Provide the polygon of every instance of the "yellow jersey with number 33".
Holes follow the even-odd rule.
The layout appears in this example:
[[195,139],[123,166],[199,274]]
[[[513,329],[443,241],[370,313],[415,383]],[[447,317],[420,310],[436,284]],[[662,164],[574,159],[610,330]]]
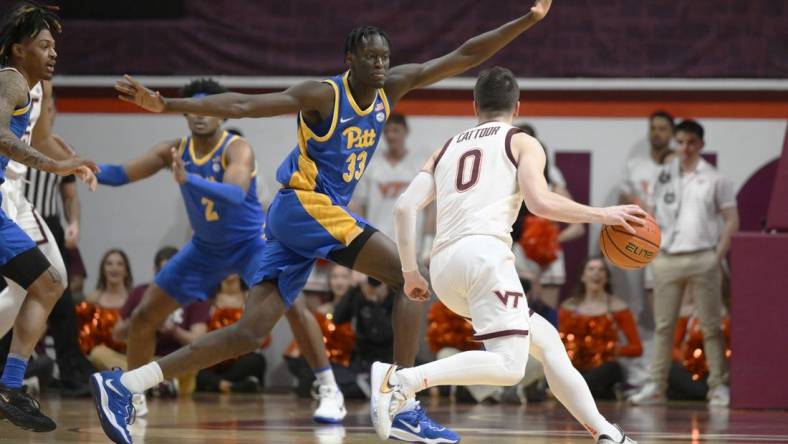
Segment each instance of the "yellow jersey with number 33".
[[390,113],[391,106],[383,89],[378,89],[374,101],[365,109],[361,109],[353,97],[348,84],[349,71],[323,81],[334,89],[334,104],[332,116],[313,128],[304,121],[303,116],[299,113],[297,130],[298,144],[277,169],[277,179],[284,187],[305,191],[313,191],[327,195],[333,204],[344,206],[348,204],[356,185],[361,178],[376,149],[383,132],[383,128]]

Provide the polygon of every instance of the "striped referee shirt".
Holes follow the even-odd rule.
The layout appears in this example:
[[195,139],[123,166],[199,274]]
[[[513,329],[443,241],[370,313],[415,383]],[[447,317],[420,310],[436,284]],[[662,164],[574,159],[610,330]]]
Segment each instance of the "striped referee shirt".
[[31,168],[28,168],[25,176],[26,180],[24,187],[24,193],[26,198],[34,207],[43,218],[48,218],[59,217],[62,212],[62,202],[60,192],[60,187],[61,183],[75,182],[75,176],[62,177],[55,174]]

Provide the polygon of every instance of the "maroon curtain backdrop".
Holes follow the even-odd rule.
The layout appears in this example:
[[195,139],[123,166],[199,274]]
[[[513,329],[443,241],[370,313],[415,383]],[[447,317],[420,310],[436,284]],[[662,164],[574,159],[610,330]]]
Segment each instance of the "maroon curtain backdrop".
[[[590,174],[591,170],[591,152],[566,152],[556,151],[554,161],[566,179],[568,189],[574,200],[580,203],[589,204],[591,180]],[[581,264],[588,255],[588,225],[583,236],[563,246],[565,258],[566,284],[561,288],[560,301],[570,296],[572,291],[577,283]]]
[[[532,2],[517,0],[479,2],[475,0],[395,0],[381,3],[350,0],[189,0],[184,2],[184,17],[176,19],[144,20],[66,20],[64,33],[58,38],[59,74],[162,74],[295,75],[321,76],[343,70],[343,44],[346,34],[357,25],[370,24],[384,28],[392,38],[392,63],[423,61],[449,52],[470,37],[494,28],[527,12]],[[529,77],[788,77],[788,28],[784,19],[788,14],[788,3],[783,0],[742,1],[738,0],[612,0],[603,2],[580,1],[556,2],[547,20],[502,51],[492,62],[510,67],[518,76]],[[58,1],[65,14],[76,0]],[[118,8],[127,8],[128,2],[118,2]],[[6,7],[10,1],[0,0],[0,6]]]

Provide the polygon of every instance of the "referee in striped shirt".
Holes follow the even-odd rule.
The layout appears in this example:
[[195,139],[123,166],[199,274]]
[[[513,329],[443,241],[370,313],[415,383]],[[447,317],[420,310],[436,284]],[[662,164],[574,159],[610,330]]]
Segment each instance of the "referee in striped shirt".
[[[51,173],[35,169],[27,168],[24,191],[25,197],[35,208],[44,220],[53,234],[62,253],[65,246],[72,248],[76,246],[79,238],[80,203],[78,195],[75,175],[63,177]],[[67,224],[65,230],[61,222],[62,213]]]

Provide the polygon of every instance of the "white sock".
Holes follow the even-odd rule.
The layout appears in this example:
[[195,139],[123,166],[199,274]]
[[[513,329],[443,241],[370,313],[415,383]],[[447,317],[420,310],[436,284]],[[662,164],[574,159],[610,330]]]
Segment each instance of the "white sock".
[[600,434],[606,434],[616,441],[620,441],[622,437],[620,431],[607,421],[599,412],[586,382],[570,361],[556,329],[537,313],[530,317],[530,331],[532,336],[531,349],[532,356],[542,362],[549,387],[554,395],[575,418],[597,440]]
[[396,374],[396,383],[401,384],[406,395],[410,397],[416,393],[429,387],[445,385],[493,385],[508,386],[516,383],[523,377],[528,353],[528,338],[524,336],[510,336],[485,341],[486,351],[466,351],[416,367],[399,370]]
[[329,366],[321,369],[315,370],[315,375],[318,382],[320,386],[338,387],[335,378],[332,368]]
[[164,380],[162,371],[157,362],[153,361],[139,368],[124,373],[121,377],[121,383],[129,390],[133,393],[143,393],[148,389],[156,386]]

